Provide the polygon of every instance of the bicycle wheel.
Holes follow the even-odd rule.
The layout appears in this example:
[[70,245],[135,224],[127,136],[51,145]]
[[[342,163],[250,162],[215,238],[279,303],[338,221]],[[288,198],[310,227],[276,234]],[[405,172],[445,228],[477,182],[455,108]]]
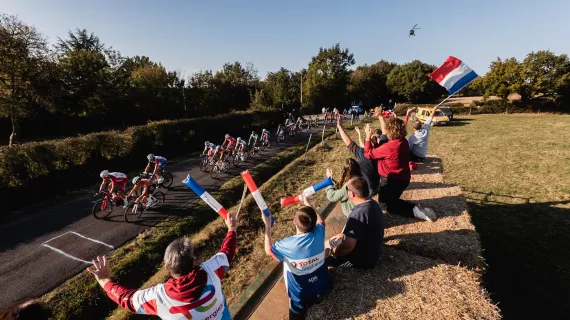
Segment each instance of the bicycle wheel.
[[165,200],[165,195],[164,193],[159,191],[160,192],[156,192],[152,195],[155,199],[155,201],[151,206],[152,209],[156,209],[160,207],[164,204]]
[[212,179],[216,179],[219,174],[219,167],[216,163],[211,170],[210,175]]
[[113,201],[109,199],[105,202],[104,203],[104,199],[100,199],[95,202],[95,203],[92,209],[92,213],[95,218],[98,219],[102,219],[108,216],[113,210]]
[[138,221],[144,209],[143,206],[145,205],[141,203],[130,203],[126,209],[125,208],[124,218],[126,222],[134,222]]
[[173,175],[169,172],[167,172],[163,174],[162,178],[164,179],[161,185],[166,188],[169,189],[173,182]]
[[201,160],[200,166],[200,170],[203,172],[207,172],[208,162],[206,157],[202,162]]

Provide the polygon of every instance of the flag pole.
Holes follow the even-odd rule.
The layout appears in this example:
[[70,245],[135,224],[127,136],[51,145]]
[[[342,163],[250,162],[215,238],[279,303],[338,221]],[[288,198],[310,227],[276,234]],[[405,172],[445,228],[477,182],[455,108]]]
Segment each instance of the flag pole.
[[438,107],[454,95],[471,83],[476,79],[476,78],[466,84],[462,87],[456,91],[452,94],[451,94],[439,103],[436,107]]

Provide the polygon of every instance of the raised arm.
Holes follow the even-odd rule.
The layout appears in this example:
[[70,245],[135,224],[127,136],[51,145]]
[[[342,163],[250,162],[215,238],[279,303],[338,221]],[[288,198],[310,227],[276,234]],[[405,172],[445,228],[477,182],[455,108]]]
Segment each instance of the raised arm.
[[438,105],[436,105],[432,110],[430,114],[430,118],[433,118],[438,108]]
[[385,121],[382,115],[382,111],[380,108],[376,107],[374,111],[374,115],[378,117],[380,124],[381,130],[384,134],[386,131],[386,126]]
[[342,121],[340,116],[337,121],[337,127],[343,141],[347,147],[352,142],[351,138],[348,136],[346,132],[342,126]]
[[415,109],[413,108],[408,108],[407,112],[406,113],[406,117],[405,115],[404,122],[406,126],[407,126],[409,118],[410,113]]
[[317,218],[317,223],[323,224],[324,226],[325,222],[321,215],[320,215],[318,210],[314,208],[314,206],[309,202],[308,198],[304,196],[303,198],[303,202],[305,206],[311,207],[316,212]]

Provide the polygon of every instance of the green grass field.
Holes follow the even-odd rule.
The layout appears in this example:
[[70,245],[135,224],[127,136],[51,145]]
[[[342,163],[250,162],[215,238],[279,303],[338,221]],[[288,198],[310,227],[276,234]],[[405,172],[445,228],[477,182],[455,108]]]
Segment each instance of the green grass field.
[[472,220],[481,236],[484,254],[488,267],[484,279],[491,296],[501,309],[505,319],[539,318],[544,319],[562,319],[570,316],[570,115],[487,115],[458,117],[453,126],[434,128],[431,135],[429,153],[442,158],[447,182],[459,185],[467,199]]

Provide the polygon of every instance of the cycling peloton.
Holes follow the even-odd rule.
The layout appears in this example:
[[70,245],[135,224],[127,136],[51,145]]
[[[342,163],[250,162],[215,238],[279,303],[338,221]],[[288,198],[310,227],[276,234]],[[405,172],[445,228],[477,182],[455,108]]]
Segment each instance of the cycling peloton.
[[[99,195],[103,190],[106,184],[110,181],[108,190],[114,200],[117,196],[123,199],[124,207],[127,207],[128,203],[128,199],[124,192],[128,180],[127,176],[123,173],[117,172],[111,172],[111,173],[107,170],[103,170],[100,174],[100,176],[103,180],[98,192],[95,195]],[[117,193],[114,192],[115,187],[117,187]]]
[[148,162],[143,174],[147,174],[152,164],[154,163],[155,165],[152,175],[152,176],[156,177],[158,184],[162,183],[164,179],[162,175],[164,169],[167,164],[167,159],[163,157],[159,156],[155,156],[154,154],[150,154],[147,156]]

